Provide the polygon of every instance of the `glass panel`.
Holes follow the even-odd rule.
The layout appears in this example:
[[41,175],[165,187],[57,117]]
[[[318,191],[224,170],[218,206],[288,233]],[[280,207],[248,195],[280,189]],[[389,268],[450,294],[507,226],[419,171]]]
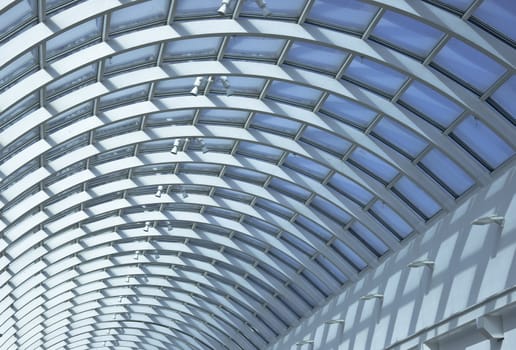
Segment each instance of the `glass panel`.
[[345,59],[348,55],[347,53],[339,49],[299,41],[293,43],[288,52],[285,62],[292,64],[332,73],[336,73],[342,65]]
[[330,179],[328,183],[328,186],[336,190],[346,196],[356,201],[362,205],[369,203],[373,198],[373,194],[355,182],[344,176],[336,172]]
[[475,0],[431,0],[434,1],[439,2],[448,5],[453,8],[464,12],[468,9]]
[[255,158],[261,159],[272,162],[276,162],[280,159],[284,152],[280,149],[260,144],[256,143],[246,142],[240,142],[239,147],[238,145],[237,153]]
[[426,192],[412,181],[405,176],[404,176],[398,181],[397,181],[394,187],[395,192],[399,193],[400,197],[405,200],[409,202],[417,211],[423,215],[425,219],[430,218],[434,215],[441,210],[440,205]]
[[249,169],[232,167],[227,167],[225,174],[226,176],[235,178],[250,182],[263,183],[267,180],[268,176],[265,174],[254,171]]
[[302,216],[298,216],[296,219],[295,223],[313,234],[320,239],[325,242],[327,242],[333,237],[332,233],[328,231],[316,223]]
[[71,109],[65,112],[55,116],[46,122],[46,130],[48,134],[55,131],[58,129],[63,128],[83,118],[91,116],[93,111],[93,102],[87,102]]
[[229,41],[225,53],[226,56],[231,57],[244,58],[248,57],[253,59],[272,60],[276,60],[279,56],[286,42],[284,39],[277,39],[260,37],[238,36],[233,36]]
[[[175,16],[181,18],[185,17],[204,16],[219,16],[217,10],[220,5],[220,0],[176,0]],[[227,14],[232,12],[233,4],[229,3]]]
[[175,40],[168,43],[164,56],[164,60],[170,59],[174,60],[199,58],[208,57],[216,57],[222,40],[222,37],[201,37],[203,38],[198,38]]
[[250,195],[250,194],[234,190],[225,189],[221,188],[217,188],[214,195],[217,196],[230,199],[235,200],[246,203],[250,203],[254,198],[254,196]]
[[[273,17],[290,18],[294,18],[298,17],[301,13],[305,5],[306,0],[290,0],[288,1],[267,1],[267,7],[271,13]],[[243,16],[249,15],[256,16],[263,15],[262,9],[257,5],[256,1],[244,1],[240,15]]]
[[362,259],[340,239],[336,239],[331,245],[333,249],[334,249],[343,257],[349,262],[358,270],[362,270],[367,267],[366,262]]
[[459,166],[440,151],[436,149],[432,149],[421,161],[419,164],[425,170],[435,177],[439,183],[453,195],[456,197],[461,195],[472,186],[473,186],[474,182],[471,177],[466,174]]
[[2,13],[2,20],[0,23],[0,42],[4,40],[4,36],[17,27],[21,26],[25,23],[30,21],[31,19],[35,19],[36,11],[35,0],[24,0],[22,1],[18,1],[16,5],[13,6],[6,11]]
[[372,176],[380,180],[385,183],[389,182],[399,173],[396,169],[380,158],[376,156],[362,148],[358,147],[351,155],[348,160],[354,165],[359,167],[367,172]]
[[439,41],[444,34],[440,31],[417,20],[392,11],[386,11],[372,32],[372,36],[378,38],[382,41],[407,51],[419,57],[426,57]]
[[38,56],[36,50],[29,50],[24,54],[16,59],[6,66],[3,66],[0,70],[0,89],[4,91],[4,85],[6,86],[12,81],[16,79],[27,72],[36,67]]
[[267,93],[267,97],[284,101],[292,102],[300,105],[311,106],[315,105],[322,95],[321,91],[301,85],[278,81],[273,81],[269,88]]
[[246,111],[223,109],[205,109],[200,112],[199,121],[200,123],[215,124],[235,124],[244,125],[250,113]]
[[346,152],[351,146],[350,142],[334,134],[325,131],[315,127],[309,126],[304,129],[304,131],[301,136],[301,140],[303,141],[321,148],[326,151],[336,155],[342,158]]
[[281,134],[286,134],[293,137],[297,134],[302,124],[296,121],[272,115],[258,113],[254,115],[254,116],[251,122],[251,127],[276,133]]
[[308,281],[316,287],[318,291],[322,293],[326,298],[334,292],[322,282],[317,276],[307,269],[305,269],[301,272],[301,276],[305,277]]
[[195,112],[194,110],[181,110],[179,111],[169,111],[158,113],[151,114],[146,117],[146,126],[172,125],[183,124],[192,124]]
[[177,94],[186,94],[192,89],[195,78],[179,78],[175,79],[169,79],[160,81],[156,84],[156,88],[155,92],[156,96],[170,95]]
[[366,227],[359,222],[355,220],[350,227],[349,230],[363,242],[371,249],[375,251],[376,254],[380,256],[384,254],[388,251],[388,247],[373,233]]
[[459,143],[463,144],[468,149],[478,155],[482,160],[488,164],[489,168],[493,169],[499,166],[513,155],[514,151],[512,148],[487,126],[475,117],[469,116],[459,123],[453,131],[452,135],[458,137]]
[[265,79],[243,77],[233,76],[229,76],[225,82],[218,77],[216,77],[211,87],[211,91],[209,92],[215,93],[224,94],[228,96],[235,95],[240,95],[258,97],[262,91],[265,84]]
[[514,122],[516,122],[516,99],[514,98],[516,95],[516,76],[514,75],[501,86],[492,94],[490,102],[494,101],[497,105],[503,109],[503,114],[510,118]]
[[180,165],[180,169],[179,171],[180,173],[184,173],[211,174],[217,175],[221,172],[222,166],[217,164],[211,164],[204,162],[201,163],[184,163]]
[[100,38],[100,33],[102,25],[101,19],[97,18],[86,22],[65,31],[50,39],[46,42],[47,56],[50,57],[56,56],[64,51],[67,51],[80,46],[84,44],[88,41],[94,38]]
[[332,203],[318,196],[316,196],[310,203],[310,205],[323,214],[340,224],[343,225],[347,223],[351,220],[351,216],[346,212]]
[[412,111],[422,114],[430,121],[435,123],[443,129],[447,128],[452,122],[456,120],[463,111],[463,109],[448,98],[426,85],[418,81],[413,81],[401,96],[399,102]]
[[321,108],[321,112],[326,113],[344,122],[358,127],[365,130],[370,123],[371,123],[378,113],[350,100],[334,95],[329,95],[326,99]]
[[395,211],[385,204],[383,202],[377,201],[370,209],[371,214],[390,230],[394,233],[400,238],[404,238],[410,234],[413,230]]
[[507,71],[498,63],[484,54],[457,39],[451,38],[448,42],[438,53],[434,58],[434,62],[446,71],[460,79],[476,90],[482,92],[486,90]]
[[428,146],[428,142],[414,132],[387,117],[384,117],[376,124],[373,130],[373,134],[399,150],[401,150],[401,153],[408,156],[413,159],[419,154]]
[[168,11],[168,7],[171,3],[167,0],[151,0],[131,5],[115,11],[111,14],[110,27],[110,32],[131,30],[153,23],[159,23],[164,24]]
[[312,20],[326,25],[333,26],[354,32],[362,33],[367,27],[374,16],[378,9],[377,7],[354,0],[315,0],[308,17],[308,21]]
[[114,104],[118,104],[131,101],[138,100],[142,101],[142,100],[146,99],[148,91],[148,84],[140,85],[119,90],[108,94],[100,98],[100,108],[104,108],[110,106]]
[[324,256],[320,254],[314,259],[321,266],[334,278],[341,284],[343,284],[348,281],[348,279],[344,273],[334,264]]
[[74,72],[68,74],[63,76],[51,83],[47,87],[47,96],[53,96],[65,90],[72,89],[77,89],[83,87],[85,82],[91,81],[96,78],[97,68],[97,64],[92,64],[79,69]]
[[105,72],[108,73],[112,72],[116,70],[120,70],[129,67],[135,67],[139,65],[143,65],[153,63],[156,61],[158,49],[157,44],[152,46],[148,46],[128,51],[124,53],[118,54],[110,57],[105,60]]
[[272,178],[272,179],[268,187],[274,189],[280,192],[286,194],[294,198],[302,201],[306,201],[310,196],[311,192],[297,185],[278,178]]
[[407,76],[383,64],[361,57],[355,57],[346,70],[344,76],[380,92],[391,96],[395,94],[406,80]]
[[270,212],[285,218],[289,219],[293,217],[295,213],[291,210],[279,204],[264,199],[258,198],[255,203],[255,206],[262,208]]
[[481,21],[511,40],[516,41],[516,26],[514,26],[514,20],[516,17],[516,3],[512,0],[484,0],[478,7],[473,14],[474,18],[477,18]]
[[292,234],[288,232],[283,232],[281,235],[281,239],[285,240],[287,242],[294,247],[308,256],[311,257],[317,253],[317,250],[304,240],[300,239]]
[[289,154],[284,161],[283,165],[287,167],[295,170],[321,181],[327,176],[330,170],[326,167],[310,159],[303,157],[295,155]]

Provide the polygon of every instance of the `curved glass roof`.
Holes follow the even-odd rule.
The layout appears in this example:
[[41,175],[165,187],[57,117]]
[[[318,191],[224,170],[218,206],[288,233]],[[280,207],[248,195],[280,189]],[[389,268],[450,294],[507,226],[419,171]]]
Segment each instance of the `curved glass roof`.
[[491,174],[502,167],[514,167],[516,143],[515,2],[508,0],[363,0],[255,0],[8,0],[0,2],[0,272],[0,348],[5,349],[264,349],[329,298],[361,278],[361,271],[378,265],[380,257],[398,249],[407,237],[422,232],[442,214],[452,212],[464,197],[490,181]]

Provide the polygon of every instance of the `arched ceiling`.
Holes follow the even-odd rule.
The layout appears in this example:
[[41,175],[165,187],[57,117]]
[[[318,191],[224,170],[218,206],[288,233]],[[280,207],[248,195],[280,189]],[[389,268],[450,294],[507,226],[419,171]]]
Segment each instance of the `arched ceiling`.
[[0,0],[0,278],[0,349],[10,349],[264,349],[331,297],[361,278],[361,272],[377,265],[383,256],[398,249],[407,237],[425,232],[428,226],[486,183],[502,167],[513,167],[516,146],[515,3],[510,0],[291,0],[287,1],[217,0]]

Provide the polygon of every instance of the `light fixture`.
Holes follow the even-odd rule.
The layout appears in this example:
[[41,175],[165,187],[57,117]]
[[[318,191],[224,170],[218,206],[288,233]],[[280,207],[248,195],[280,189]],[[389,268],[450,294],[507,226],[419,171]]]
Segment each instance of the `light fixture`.
[[434,264],[434,261],[428,260],[417,260],[419,261],[414,261],[408,264],[407,267],[411,268],[426,267],[433,268]]
[[200,138],[202,139],[199,139],[199,141],[201,145],[201,149],[202,153],[206,153],[209,152],[209,149],[204,140],[204,139]]
[[473,225],[485,225],[494,223],[499,225],[503,228],[505,220],[503,216],[493,215],[485,217],[478,218],[471,223]]
[[138,260],[140,255],[140,251],[135,251],[135,255],[134,260]]
[[148,232],[150,228],[151,224],[152,223],[148,221],[144,223],[146,224],[145,225],[143,229],[144,232]]
[[221,4],[217,11],[220,15],[226,15],[227,13],[228,7],[231,1],[232,0],[222,0],[221,3]]
[[171,154],[175,154],[174,155],[178,153],[179,148],[181,140],[179,139],[175,139],[173,145],[173,146],[170,151]]
[[130,277],[131,276],[127,275],[126,280],[127,283],[131,282],[130,281]]
[[295,344],[298,345],[313,344],[314,342],[314,340],[310,339],[306,339],[301,341],[300,341]]
[[155,194],[155,198],[156,197],[160,198],[164,189],[165,188],[161,185],[159,185]]
[[123,300],[123,296],[119,296],[119,302],[120,304]]
[[231,88],[231,86],[229,82],[229,80],[227,76],[221,76],[220,79],[224,88],[226,92],[226,96],[231,96],[235,93],[234,92]]
[[184,189],[181,191],[182,197],[183,198],[188,198],[188,194]]
[[173,229],[173,227],[170,221],[168,221],[167,224],[167,229],[168,231],[172,231]]
[[271,15],[271,11],[269,10],[265,1],[263,0],[255,0],[256,3],[258,7],[260,7],[264,16],[269,16]]
[[361,297],[360,296],[360,300],[364,300],[379,299],[383,299],[383,294],[368,294]]
[[194,85],[190,92],[191,95],[196,96],[199,94],[199,89],[203,82],[204,78],[202,77],[197,77],[194,82]]

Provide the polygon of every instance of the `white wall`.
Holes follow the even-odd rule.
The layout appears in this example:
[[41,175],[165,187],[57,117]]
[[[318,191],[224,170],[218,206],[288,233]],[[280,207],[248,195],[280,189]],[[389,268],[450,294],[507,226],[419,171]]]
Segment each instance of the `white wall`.
[[[489,349],[516,350],[516,321],[511,314],[516,314],[516,277],[516,201],[514,197],[516,186],[516,169],[509,167],[496,174],[492,183],[470,196],[452,213],[448,213],[430,226],[426,233],[417,235],[408,240],[400,251],[387,257],[377,269],[365,271],[357,283],[346,286],[341,294],[335,297],[271,346],[269,350],[312,349],[330,350],[418,349],[458,349],[478,350]],[[475,320],[482,315],[500,315],[505,333],[503,342],[488,341],[476,327]],[[505,225],[502,229],[499,225],[471,226],[471,220],[491,214],[505,215]],[[434,268],[407,268],[408,263],[426,258],[435,262]],[[384,300],[359,301],[360,296],[372,293],[384,294]],[[332,319],[344,319],[345,325],[324,323]],[[303,339],[314,340],[313,344],[295,345]]]

